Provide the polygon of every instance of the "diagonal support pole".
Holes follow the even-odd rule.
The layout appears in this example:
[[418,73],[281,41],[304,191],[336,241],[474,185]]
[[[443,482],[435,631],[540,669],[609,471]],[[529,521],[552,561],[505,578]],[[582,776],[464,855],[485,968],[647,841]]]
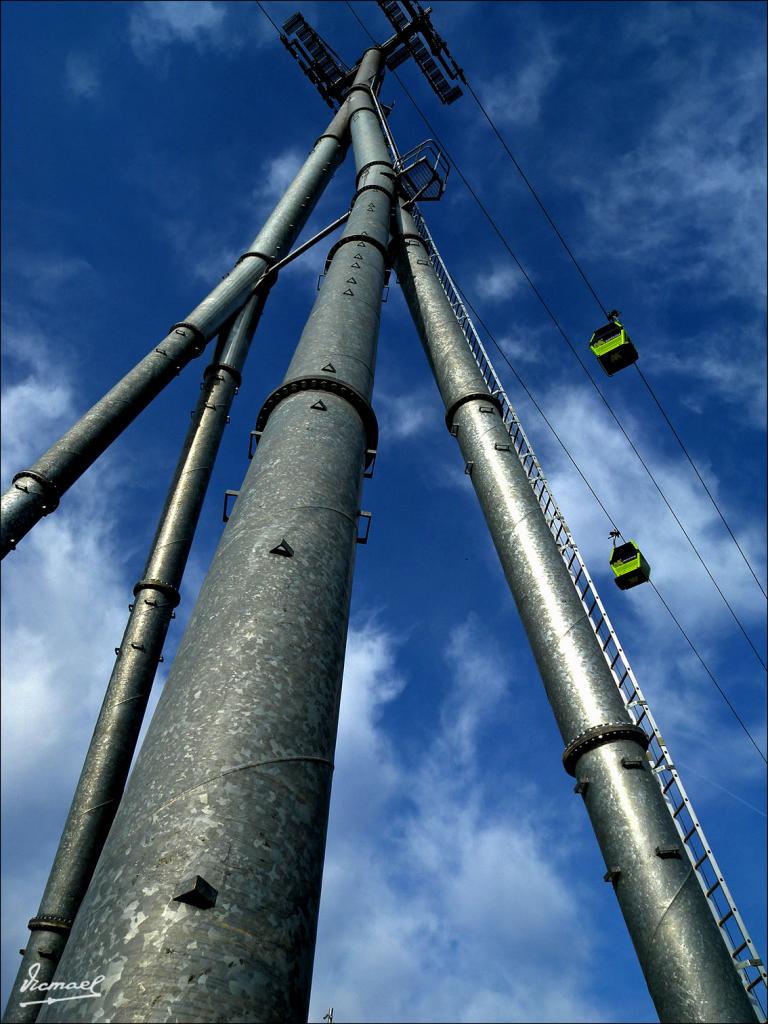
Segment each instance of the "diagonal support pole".
[[206,367],[200,393],[142,577],[134,586],[134,601],[82,770],[38,912],[29,924],[31,932],[3,1020],[9,1024],[33,1024],[41,1007],[26,997],[22,987],[32,972],[40,985],[51,981],[115,815],[127,778],[171,618],[180,600],[180,586],[213,467],[252,339],[274,279],[271,275],[219,338],[212,362]]
[[16,474],[0,502],[0,558],[4,558],[41,519],[55,511],[63,495],[123,431],[193,358],[201,354],[226,321],[244,305],[250,293],[271,265],[287,254],[345,154],[349,139],[347,104],[342,105],[247,251],[241,255],[232,270],[183,321],[172,326],[167,335],[31,467]]
[[[106,976],[98,1008],[101,1021],[168,1019],[205,1022],[213,1020],[306,1021],[308,1007],[363,474],[368,455],[376,446],[377,424],[370,405],[395,178],[367,84],[380,74],[381,52],[373,48],[365,56],[348,101],[358,186],[345,233],[331,248],[328,272],[282,385],[267,398],[257,423],[262,436],[168,677],[164,691],[55,977]],[[43,1007],[39,1021],[87,1021],[94,1010],[79,1003]]]
[[401,207],[394,249],[396,271],[446,408],[446,423],[460,448],[527,635],[564,741],[563,767],[576,779],[576,792],[582,796],[607,865],[606,882],[612,883],[660,1020],[667,1022],[755,1022],[756,1016],[721,937],[645,756],[649,737],[630,718],[523,467],[512,449],[496,398],[489,393],[410,213]]

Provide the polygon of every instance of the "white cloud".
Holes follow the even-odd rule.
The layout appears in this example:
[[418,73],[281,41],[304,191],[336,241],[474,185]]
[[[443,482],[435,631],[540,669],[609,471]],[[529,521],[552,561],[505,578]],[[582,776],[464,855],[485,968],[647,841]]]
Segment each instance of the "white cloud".
[[[655,83],[663,96],[656,119],[630,150],[605,155],[603,173],[583,176],[577,187],[587,199],[591,241],[612,260],[632,261],[634,273],[657,278],[659,265],[664,267],[663,288],[671,281],[745,299],[761,307],[764,301],[766,272],[765,211],[765,84],[764,57],[757,47],[750,54],[739,47],[721,52],[716,41],[693,49],[667,45],[657,39],[655,58],[648,63],[649,87]],[[663,29],[668,36],[690,19],[690,10],[677,3],[663,12]],[[726,19],[723,28],[727,31],[728,7],[706,5],[698,9],[704,17]],[[631,34],[634,21],[626,27]]]
[[258,186],[253,190],[253,199],[258,202],[272,204],[281,197],[296,175],[306,158],[306,154],[294,147],[290,147],[273,158],[269,158],[262,163],[261,175]]
[[274,37],[272,28],[264,25],[263,20],[250,4],[215,2],[208,0],[147,0],[131,7],[129,22],[129,37],[132,48],[137,57],[144,62],[156,61],[170,46],[178,44],[192,46],[201,54],[212,52],[225,57],[228,52],[238,51],[244,47],[261,45],[266,39]]
[[[764,736],[765,718],[760,696],[762,673],[721,599],[642,467],[595,397],[581,390],[558,387],[543,396],[543,408],[625,537],[636,539],[651,565],[652,579],[717,677],[728,662],[723,652],[733,649],[743,652],[746,662],[738,692],[728,693],[756,737]],[[528,425],[556,496],[612,617],[618,606],[620,634],[652,708],[662,707],[664,733],[674,736],[673,749],[681,741],[695,770],[717,774],[722,783],[754,775],[760,766],[756,753],[749,753],[749,742],[650,587],[641,587],[617,597],[608,564],[610,525],[561,449],[545,432],[538,444],[539,429],[535,421]],[[647,434],[630,416],[624,422],[641,453],[654,452],[650,468],[727,597],[759,648],[764,632],[764,606],[754,582],[710,502],[688,467],[660,453]],[[745,520],[743,514],[738,518],[740,541],[758,575],[766,576],[760,522]],[[718,487],[717,474],[710,465],[699,465],[727,519],[736,518]],[[718,722],[716,738],[705,723]]]
[[224,5],[206,0],[149,0],[131,8],[129,27],[130,41],[135,53],[142,59],[149,59],[165,46],[177,42],[195,45],[200,50],[210,47],[216,49],[221,47],[223,40],[223,28],[227,12]]
[[532,32],[526,46],[527,60],[523,63],[516,63],[514,70],[506,74],[500,74],[481,86],[478,92],[491,118],[499,124],[520,125],[533,124],[539,119],[545,95],[556,77],[561,61],[554,53],[551,39],[541,33]]
[[[401,695],[405,685],[396,668],[396,646],[385,630],[371,625],[350,634],[342,700],[330,829],[310,1018],[318,1021],[331,1003],[338,1021],[458,1021],[599,1020],[602,1016],[587,994],[591,948],[568,865],[558,852],[568,841],[569,824],[565,821],[559,844],[551,842],[555,824],[535,811],[538,800],[507,795],[525,791],[510,777],[496,778],[489,789],[477,756],[477,740],[507,697],[509,677],[472,620],[452,633],[446,654],[452,680],[439,715],[424,722],[421,752],[410,759],[383,723],[387,706]],[[555,948],[550,941],[553,928],[562,940]],[[556,987],[546,980],[556,975]]]
[[385,390],[377,389],[375,397],[377,412],[379,417],[381,438],[386,441],[399,441],[427,432],[431,434],[436,424],[442,424],[441,408],[435,387],[403,394],[393,394]]
[[81,53],[69,53],[66,59],[64,81],[67,89],[74,98],[81,99],[95,99],[101,92],[101,80],[99,71],[92,57]]
[[552,331],[548,325],[533,327],[513,325],[509,333],[497,338],[497,343],[513,364],[534,365],[546,362],[547,358],[547,349],[552,345]]
[[[4,885],[9,899],[3,900],[3,961],[6,971],[15,970],[18,949],[26,943],[26,920],[35,913],[106,684],[114,663],[113,649],[122,635],[130,589],[121,574],[121,558],[112,515],[119,504],[119,472],[107,456],[78,483],[53,516],[42,521],[7,558],[2,575],[3,790],[6,866]],[[2,400],[3,480],[37,456],[41,448],[70,425],[77,415],[74,382],[41,330],[11,327],[4,331],[5,348],[14,361],[14,379],[6,372]]]
[[79,287],[86,287],[93,283],[96,277],[95,268],[86,260],[79,257],[62,255],[54,251],[48,252],[43,256],[38,252],[23,251],[17,248],[13,255],[12,271],[20,275],[31,298],[38,304],[55,306],[60,300],[62,290],[68,288],[77,278]]
[[523,279],[520,273],[516,268],[509,266],[497,266],[493,271],[484,275],[479,275],[475,278],[474,287],[476,292],[481,298],[493,301],[505,301],[516,293],[522,287]]
[[678,376],[684,384],[679,393],[679,401],[685,407],[697,413],[707,412],[712,395],[716,395],[719,399],[737,408],[739,415],[754,428],[763,431],[765,426],[766,392],[765,356],[754,372],[745,372],[745,364],[734,355],[734,351],[751,352],[755,347],[755,340],[762,334],[762,326],[756,322],[752,329],[738,328],[730,333],[727,344],[723,344],[722,335],[691,338],[685,349],[678,349],[671,338],[665,343],[659,338],[654,350],[650,355],[649,362],[655,372]]

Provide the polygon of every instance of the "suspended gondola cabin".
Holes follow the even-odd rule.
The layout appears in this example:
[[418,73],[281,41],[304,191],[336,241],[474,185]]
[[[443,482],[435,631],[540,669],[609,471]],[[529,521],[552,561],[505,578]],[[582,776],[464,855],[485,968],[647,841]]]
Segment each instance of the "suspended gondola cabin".
[[650,577],[650,566],[634,541],[630,540],[613,548],[610,559],[610,565],[614,573],[616,585],[622,590],[626,590],[648,581]]
[[610,376],[637,361],[638,353],[621,323],[614,319],[593,333],[589,343],[591,350],[597,358],[605,372]]

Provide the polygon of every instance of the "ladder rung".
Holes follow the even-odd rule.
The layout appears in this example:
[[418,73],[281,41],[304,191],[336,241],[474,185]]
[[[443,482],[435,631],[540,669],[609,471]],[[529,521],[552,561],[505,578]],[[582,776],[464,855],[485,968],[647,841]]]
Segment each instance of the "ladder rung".
[[694,824],[685,835],[682,842],[687,843],[692,836],[697,830],[697,825],[695,822]]
[[751,990],[755,987],[762,981],[764,981],[763,976],[759,974],[756,978],[745,987],[747,992],[751,992]]
[[[665,784],[662,789],[664,796],[675,782],[674,776],[671,776],[669,780]],[[703,858],[694,865],[694,868],[697,868],[702,861],[706,858],[707,854],[705,854]],[[642,713],[645,714],[645,709]]]
[[722,917],[718,923],[718,926],[722,928],[723,924],[731,917],[733,916],[734,912],[733,908],[730,908],[727,914]]
[[701,855],[698,859],[694,864],[694,870],[698,870],[703,863],[709,856],[709,852],[705,850],[705,853]]
[[744,940],[741,945],[736,948],[731,954],[732,958],[735,960],[738,956],[748,945],[748,941]]
[[672,815],[673,819],[676,819],[679,814],[685,809],[685,802],[683,801],[674,811]]
[[708,899],[716,889],[721,885],[721,881],[719,879],[705,892]]

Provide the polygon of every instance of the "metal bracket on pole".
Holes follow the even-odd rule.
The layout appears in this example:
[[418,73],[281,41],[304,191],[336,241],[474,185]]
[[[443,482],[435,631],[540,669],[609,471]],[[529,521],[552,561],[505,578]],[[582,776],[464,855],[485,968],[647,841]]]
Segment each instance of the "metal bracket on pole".
[[372,513],[365,511],[360,511],[358,514],[358,519],[364,519],[366,522],[366,526],[365,533],[356,537],[356,542],[362,545],[367,544],[369,536],[372,517]]
[[248,461],[252,460],[259,442],[263,433],[263,430],[258,430],[254,429],[249,432]]
[[229,503],[229,499],[232,498],[236,499],[240,493],[239,490],[231,490],[227,489],[224,493],[223,515],[222,520],[225,524],[229,520],[232,507]]

